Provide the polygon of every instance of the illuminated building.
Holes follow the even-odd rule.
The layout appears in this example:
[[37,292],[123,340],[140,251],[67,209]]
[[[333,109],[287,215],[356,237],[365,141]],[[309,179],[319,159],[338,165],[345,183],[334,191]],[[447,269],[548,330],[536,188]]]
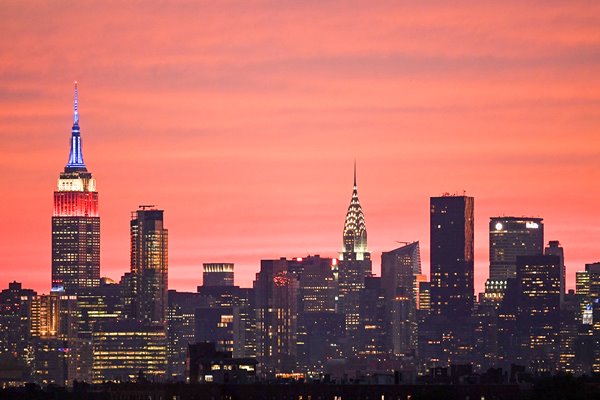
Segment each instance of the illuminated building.
[[167,306],[168,278],[168,231],[164,227],[163,215],[165,211],[155,209],[151,206],[140,206],[139,210],[132,212],[132,218],[130,223],[131,233],[131,309],[132,317],[140,322],[149,323],[165,324],[165,315]]
[[576,360],[581,367],[584,373],[592,373],[596,374],[600,373],[600,262],[585,264],[585,271],[577,274],[577,290],[582,296],[581,310],[582,314],[578,340],[580,352],[576,352]]
[[303,314],[319,312],[323,313],[330,312],[335,312],[335,298],[337,294],[337,285],[335,281],[332,268],[334,261],[330,258],[322,258],[318,255],[313,256],[302,257],[288,260],[288,272],[295,274],[299,282],[299,313]]
[[252,357],[256,355],[255,327],[255,314],[254,305],[255,299],[254,290],[250,288],[241,288],[237,286],[199,286],[198,291],[201,305],[197,308],[195,316],[196,340],[215,342],[219,351],[231,351],[235,357]]
[[453,321],[470,317],[473,308],[474,294],[474,197],[445,195],[441,197],[431,197],[430,202],[430,229],[431,297],[431,314],[444,316]]
[[575,374],[579,372],[576,356],[576,344],[578,337],[578,332],[579,322],[577,316],[579,312],[579,300],[574,290],[569,290],[569,293],[565,294],[560,313],[559,352],[558,369],[566,373]]
[[587,290],[589,295],[592,300],[600,299],[600,262],[595,263],[585,264],[585,270],[588,275],[589,287]]
[[203,263],[203,286],[234,286],[234,263]]
[[76,303],[77,319],[77,323],[78,363],[76,379],[79,381],[92,382],[92,366],[93,362],[92,341],[92,333],[100,323],[107,322],[116,322],[122,315],[122,306],[121,299],[122,287],[108,278],[101,278],[100,286],[96,287],[84,288],[77,289]]
[[296,347],[298,363],[304,370],[314,374],[322,372],[327,358],[339,358],[340,350],[339,340],[343,333],[344,316],[336,312],[337,283],[335,280],[333,268],[335,264],[334,260],[330,258],[323,258],[318,255],[310,256],[287,259],[287,272],[298,281],[298,299],[297,336]]
[[523,255],[540,255],[543,253],[544,239],[544,226],[542,218],[519,217],[491,217],[489,225],[489,246],[490,270],[489,279],[495,281],[507,280],[516,276],[516,257]]
[[100,281],[100,221],[98,213],[98,195],[95,181],[87,170],[83,158],[79,122],[77,82],[75,86],[74,118],[71,136],[71,148],[68,162],[58,180],[57,189],[54,193],[54,209],[52,219],[52,287],[54,291],[69,290],[85,287],[91,287],[98,286]]
[[178,292],[174,290],[168,290],[168,297],[167,322],[167,339],[168,345],[167,362],[167,376],[169,380],[180,381],[185,380],[186,361],[188,349],[188,345],[195,342],[195,325],[196,327],[195,315],[196,309],[202,306],[201,297],[200,293],[188,292]]
[[0,291],[0,355],[9,355],[15,358],[17,362],[29,367],[31,367],[33,360],[33,349],[31,343],[32,320],[31,315],[31,303],[36,296],[36,292],[30,289],[23,289],[21,283],[17,282],[10,282],[8,288]]
[[234,324],[233,307],[220,307],[216,308],[200,308],[196,309],[195,320],[196,325],[195,334],[195,342],[210,342],[214,343],[218,351],[233,352],[234,342],[234,335],[233,328]]
[[263,374],[270,376],[277,372],[294,372],[297,353],[297,341],[298,281],[295,275],[288,272],[288,261],[283,258],[278,260],[261,260],[261,269],[256,275],[254,284],[256,315],[256,353]]
[[165,330],[160,325],[143,325],[133,321],[120,321],[115,323],[102,323],[92,335],[93,358],[92,377],[92,383],[97,384],[107,381],[118,382],[136,381],[140,376],[151,381],[163,380],[166,374],[167,348]]
[[536,256],[517,256],[517,318],[516,323],[523,362],[525,362],[534,373],[551,373],[555,371],[558,360],[560,321],[560,277],[561,261],[558,256],[548,255],[540,255]]
[[484,293],[480,293],[480,303],[483,304],[495,306],[499,306],[504,296],[506,290],[507,284],[507,280],[496,280],[488,279],[485,283],[485,289]]
[[389,339],[389,326],[386,314],[386,304],[381,277],[369,277],[365,279],[365,287],[360,293],[359,310],[361,323],[358,332],[358,339],[357,343],[353,343],[352,348],[357,350],[351,352],[350,356],[356,355],[361,358],[377,361],[382,361],[386,356],[390,346]]
[[430,285],[429,281],[424,280],[419,282],[418,310],[425,311],[428,315],[431,308]]
[[197,343],[189,346],[189,383],[219,383],[217,384],[229,383],[237,384],[242,383],[252,383],[256,382],[256,377],[257,361],[253,358],[233,358],[231,352],[223,352],[216,349],[214,343]]
[[357,330],[360,324],[359,305],[359,293],[364,287],[365,278],[371,276],[372,265],[367,246],[367,231],[363,212],[358,197],[356,181],[356,163],[354,169],[354,181],[352,197],[345,219],[343,233],[343,248],[340,254],[338,282],[339,286],[339,307],[338,311],[345,315],[346,330],[350,332]]
[[78,336],[78,325],[76,295],[66,295],[54,292],[48,295],[38,295],[33,297],[31,303],[31,334],[34,351],[33,374],[34,381],[40,385],[55,384],[63,386],[69,386],[73,380],[81,378],[82,368],[82,355],[81,342]]
[[587,296],[590,294],[590,276],[588,271],[576,271],[576,292],[578,295]]

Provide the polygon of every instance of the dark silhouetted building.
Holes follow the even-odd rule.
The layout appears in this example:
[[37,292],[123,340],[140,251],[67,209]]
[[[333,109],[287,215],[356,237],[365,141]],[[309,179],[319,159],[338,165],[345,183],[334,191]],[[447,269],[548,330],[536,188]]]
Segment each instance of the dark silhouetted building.
[[564,260],[564,250],[561,246],[559,241],[549,241],[548,246],[545,248],[544,253],[546,255],[551,255],[559,257],[560,263],[560,291],[561,305],[564,301],[565,289],[565,273],[566,275]]
[[419,284],[417,280],[421,278],[421,266],[419,242],[414,242],[389,252],[382,252],[381,277],[381,285],[385,296],[387,325],[392,334],[391,347],[395,355],[400,356],[413,353],[417,347],[417,318],[416,314],[419,292]]
[[253,358],[233,358],[230,352],[217,351],[214,343],[197,343],[189,346],[189,383],[214,383],[225,384],[230,383],[239,384],[256,382],[257,361]]
[[473,307],[474,295],[474,198],[465,196],[454,196],[447,195],[440,197],[432,197],[430,203],[430,235],[431,243],[430,247],[431,279],[431,314],[444,316],[453,321],[470,317]]
[[98,286],[100,282],[100,220],[98,212],[98,197],[95,180],[87,169],[83,159],[79,122],[77,82],[75,86],[74,115],[71,137],[71,148],[68,162],[58,180],[57,189],[54,193],[54,209],[52,219],[52,291],[59,291]]

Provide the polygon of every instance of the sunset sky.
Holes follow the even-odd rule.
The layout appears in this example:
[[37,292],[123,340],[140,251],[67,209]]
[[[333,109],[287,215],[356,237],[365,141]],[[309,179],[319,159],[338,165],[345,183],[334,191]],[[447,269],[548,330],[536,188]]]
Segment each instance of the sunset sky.
[[52,195],[68,157],[72,118],[73,82],[79,81],[80,119],[85,163],[97,181],[101,220],[101,274],[117,280],[129,269],[129,214],[140,204],[154,204],[165,210],[165,224],[169,231],[169,288],[193,291],[201,282],[202,262],[235,262],[237,285],[250,286],[262,259],[317,254],[334,258],[341,249],[343,222],[352,192],[352,164],[357,159],[359,195],[365,214],[374,272],[379,275],[381,252],[395,249],[400,241],[420,240],[424,273],[429,271],[429,196],[464,192],[475,197],[476,291],[481,291],[488,274],[488,221],[493,215],[543,216],[547,240],[560,240],[565,250],[568,288],[574,286],[574,273],[600,257],[600,1],[539,1],[367,2],[333,1],[205,2],[163,1],[41,2],[8,0],[0,2],[0,221],[0,289],[14,279],[43,293],[50,289]]

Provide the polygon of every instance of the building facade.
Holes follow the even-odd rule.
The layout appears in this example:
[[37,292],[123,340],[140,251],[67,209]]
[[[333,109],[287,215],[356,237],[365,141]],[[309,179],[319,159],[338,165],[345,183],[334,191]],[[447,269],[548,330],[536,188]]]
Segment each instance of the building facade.
[[83,287],[94,287],[100,284],[100,220],[98,210],[98,194],[96,190],[96,183],[91,173],[87,169],[83,159],[79,122],[78,103],[78,91],[76,82],[75,86],[74,117],[71,135],[71,148],[68,162],[60,176],[57,185],[57,189],[54,193],[54,207],[52,219],[52,290],[57,291],[69,291]]
[[234,286],[234,263],[203,263],[203,286]]
[[141,206],[139,210],[132,213],[132,218],[130,223],[131,231],[131,280],[130,284],[131,294],[131,317],[143,323],[164,325],[168,299],[168,230],[164,228],[163,211],[155,209],[151,206]]
[[431,315],[440,315],[452,320],[470,317],[473,308],[474,300],[474,197],[445,195],[441,197],[432,197],[430,203],[430,234],[431,252],[430,256],[431,268]]
[[516,276],[516,257],[523,255],[539,255],[543,253],[544,239],[544,226],[542,218],[520,217],[491,217],[489,225],[489,256],[490,268],[489,279],[495,281],[505,281]]
[[345,315],[345,327],[348,332],[356,331],[360,325],[360,298],[360,292],[364,287],[365,278],[372,275],[372,266],[370,254],[367,245],[367,233],[364,215],[358,197],[356,178],[356,164],[354,170],[354,183],[351,201],[345,219],[343,233],[343,246],[340,254],[338,282],[339,286],[339,312]]

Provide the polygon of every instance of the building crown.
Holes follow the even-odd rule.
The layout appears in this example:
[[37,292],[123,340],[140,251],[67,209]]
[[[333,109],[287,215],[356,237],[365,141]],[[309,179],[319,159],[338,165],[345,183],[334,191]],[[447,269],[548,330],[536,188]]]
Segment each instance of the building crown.
[[356,178],[356,161],[354,164],[354,181],[352,197],[345,219],[343,235],[343,252],[349,252],[362,253],[367,252],[367,234],[365,220],[358,196]]
[[78,89],[77,82],[75,82],[74,99],[74,113],[72,130],[71,145],[70,153],[68,162],[65,168],[65,172],[87,171],[83,158],[80,133],[79,123],[78,100]]

